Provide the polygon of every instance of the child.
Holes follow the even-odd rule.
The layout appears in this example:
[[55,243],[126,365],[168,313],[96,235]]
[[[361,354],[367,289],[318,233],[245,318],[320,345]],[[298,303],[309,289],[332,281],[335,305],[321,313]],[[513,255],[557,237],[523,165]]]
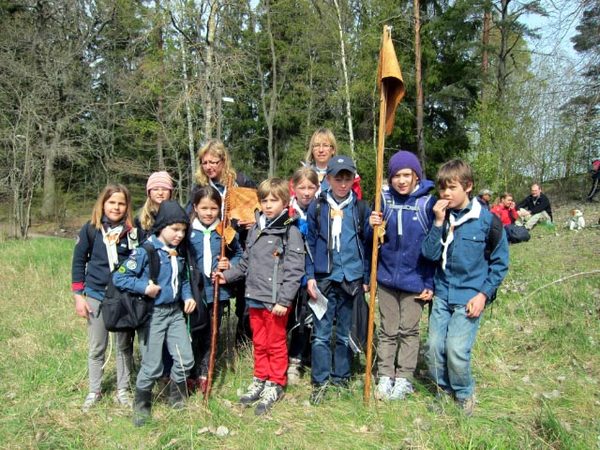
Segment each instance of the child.
[[157,213],[160,205],[163,201],[171,199],[173,188],[173,183],[169,174],[165,171],[159,171],[151,174],[147,181],[146,190],[147,194],[147,198],[144,205],[135,221],[135,224],[140,234],[140,242],[143,242],[150,234]]
[[491,298],[507,273],[508,267],[508,245],[505,234],[500,224],[501,236],[494,248],[487,252],[486,245],[491,230],[500,221],[475,199],[470,200],[469,196],[473,188],[473,175],[471,167],[461,160],[451,160],[440,168],[437,175],[437,182],[441,198],[434,206],[435,221],[422,246],[423,256],[437,263],[434,278],[435,293],[429,324],[429,333],[426,351],[429,377],[434,381],[439,389],[438,399],[452,396],[467,415],[471,415],[475,404],[474,383],[471,373],[471,351],[474,344],[481,316],[487,300]]
[[[303,367],[303,362],[310,364],[310,341],[311,327],[307,326],[306,322],[310,317],[311,312],[307,303],[306,277],[303,277],[300,290],[294,302],[288,325],[290,331],[289,354],[289,365],[287,373],[289,385],[299,381]],[[305,239],[308,231],[307,216],[308,207],[314,199],[319,186],[318,176],[314,170],[308,167],[303,167],[296,170],[291,179],[291,186],[295,194],[290,201],[290,216],[295,217],[297,226]]]
[[254,378],[247,391],[239,400],[244,405],[250,405],[257,402],[255,414],[260,415],[269,411],[275,402],[282,398],[287,379],[286,374],[288,359],[286,332],[287,319],[302,278],[304,274],[304,245],[301,233],[291,222],[287,209],[290,199],[287,181],[277,178],[271,178],[262,182],[257,189],[262,212],[256,224],[250,231],[243,256],[239,264],[224,272],[215,273],[221,283],[234,281],[246,277],[246,300],[249,310],[254,356]]
[[[131,198],[126,186],[112,184],[105,187],[99,196],[93,209],[91,219],[80,230],[74,250],[72,265],[72,290],[74,294],[76,314],[87,320],[89,346],[88,359],[89,381],[89,392],[81,409],[86,412],[97,403],[101,396],[101,383],[109,334],[105,328],[100,309],[111,272],[124,260],[137,245],[131,217]],[[133,343],[131,333],[116,333],[117,349],[116,363],[117,369],[117,388],[116,401],[122,405],[131,406],[129,391],[129,379],[132,362]]]
[[[211,278],[212,272],[218,269],[222,271],[230,268],[239,261],[243,252],[236,237],[226,247],[226,256],[220,260],[222,233],[219,229],[221,210],[221,196],[217,190],[210,186],[203,186],[195,190],[192,198],[193,212],[191,218],[191,230],[188,241],[190,254],[194,260],[199,272],[203,274],[203,296],[208,305],[209,314],[212,318],[214,293]],[[207,326],[197,331],[192,331],[192,345],[195,363],[190,375],[191,387],[199,387],[202,393],[206,392],[211,335],[211,320]],[[225,306],[230,298],[230,290],[224,286],[219,289],[218,326],[219,327]]]
[[116,287],[140,294],[144,294],[154,299],[154,307],[151,318],[144,327],[138,330],[142,360],[136,383],[133,421],[135,426],[143,426],[151,415],[152,387],[163,371],[162,351],[165,338],[173,362],[169,400],[170,405],[178,410],[184,406],[186,395],[186,377],[194,363],[192,351],[180,303],[183,298],[185,313],[190,314],[196,306],[187,277],[183,258],[178,255],[178,247],[185,238],[188,218],[184,211],[177,202],[169,200],[161,203],[152,229],[153,235],[146,240],[154,245],[160,260],[160,271],[156,285],[149,278],[149,259],[146,250],[141,247],[137,249],[112,277]]
[[[436,199],[428,193],[434,186],[432,182],[423,178],[420,162],[412,152],[400,151],[393,155],[388,164],[389,185],[382,190],[382,211],[385,222],[385,240],[380,249],[377,275],[380,318],[380,326],[377,352],[379,381],[375,394],[379,400],[400,400],[415,391],[412,384],[417,363],[419,347],[419,326],[424,304],[433,298],[433,263],[421,256],[421,244],[431,227],[434,217],[432,209]],[[372,212],[370,225],[380,225],[383,219],[378,213]]]
[[[326,313],[320,320],[315,317],[313,321],[314,331],[312,346],[312,377],[313,390],[311,396],[311,402],[316,405],[322,401],[330,380],[334,385],[345,387],[349,381],[352,356],[350,340],[353,307],[364,300],[364,292],[367,288],[369,272],[368,255],[365,249],[367,244],[364,231],[369,225],[370,208],[362,201],[358,201],[351,189],[356,172],[356,168],[352,159],[346,156],[336,156],[329,161],[326,175],[329,189],[321,193],[318,199],[309,206],[308,219],[309,228],[307,242],[311,258],[307,258],[308,293],[312,300],[317,298],[317,287],[328,300]],[[332,372],[332,357],[330,343],[334,321],[336,321],[336,340]]]

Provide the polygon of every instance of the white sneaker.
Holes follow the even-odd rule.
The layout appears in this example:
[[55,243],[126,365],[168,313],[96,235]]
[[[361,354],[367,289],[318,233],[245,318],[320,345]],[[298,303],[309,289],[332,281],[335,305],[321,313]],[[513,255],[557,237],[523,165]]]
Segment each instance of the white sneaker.
[[376,389],[375,394],[375,398],[378,400],[386,400],[390,399],[390,397],[393,387],[393,382],[391,378],[386,376],[379,377],[379,382]]
[[400,400],[404,399],[408,395],[414,393],[414,388],[412,384],[408,379],[404,378],[396,378],[394,384],[394,385],[389,397],[390,400]]
[[289,385],[295,385],[300,382],[301,374],[301,360],[294,358],[290,358],[287,371],[287,381]]
[[128,389],[119,389],[116,394],[115,397],[115,402],[120,405],[130,407],[130,409],[133,405],[133,403],[129,392]]
[[81,408],[83,412],[88,412],[90,408],[91,408],[99,401],[101,397],[101,393],[90,392],[86,397],[83,404]]

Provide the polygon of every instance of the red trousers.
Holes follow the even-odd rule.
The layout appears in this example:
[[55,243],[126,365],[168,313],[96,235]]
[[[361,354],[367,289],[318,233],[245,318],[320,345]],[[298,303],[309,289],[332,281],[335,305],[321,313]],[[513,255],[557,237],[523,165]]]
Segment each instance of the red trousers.
[[281,316],[276,316],[265,308],[251,308],[249,310],[250,325],[252,333],[254,364],[254,376],[262,380],[268,380],[283,386],[287,385],[288,352],[287,345],[287,323],[290,307],[285,315]]

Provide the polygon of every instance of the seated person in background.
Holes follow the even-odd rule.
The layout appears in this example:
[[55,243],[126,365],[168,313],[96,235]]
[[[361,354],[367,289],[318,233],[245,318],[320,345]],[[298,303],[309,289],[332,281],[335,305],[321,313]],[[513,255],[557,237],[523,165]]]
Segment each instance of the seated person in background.
[[505,192],[500,197],[499,203],[495,205],[491,208],[491,212],[498,216],[505,227],[515,222],[519,218],[518,214],[514,200],[512,194]]
[[493,193],[491,190],[487,189],[482,189],[479,193],[477,197],[482,206],[489,210],[490,210],[490,203]]
[[517,206],[519,218],[515,224],[522,226],[530,230],[540,221],[545,221],[552,222],[552,212],[550,202],[546,195],[542,193],[541,187],[537,184],[533,184],[531,187],[531,194],[521,201]]

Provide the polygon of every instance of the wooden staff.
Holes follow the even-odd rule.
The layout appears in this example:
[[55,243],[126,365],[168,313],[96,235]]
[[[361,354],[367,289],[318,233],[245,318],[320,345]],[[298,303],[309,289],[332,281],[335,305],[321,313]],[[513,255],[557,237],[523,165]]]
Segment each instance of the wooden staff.
[[[371,264],[370,279],[369,306],[369,313],[366,354],[366,368],[364,388],[364,402],[368,405],[370,398],[373,355],[373,342],[375,311],[375,304],[377,285],[377,267],[379,243],[379,230],[382,225],[375,225],[373,232]],[[374,212],[381,212],[381,198],[385,134],[384,132],[386,112],[386,107],[385,84],[381,85],[380,96],[379,130],[378,134],[376,165],[376,178],[375,199]]]
[[[204,397],[205,404],[207,403],[210,395],[212,384],[217,351],[218,331],[219,292],[220,288],[219,279],[215,278],[213,285],[213,303],[211,323],[211,337],[210,354],[206,390]],[[225,257],[226,243],[225,231],[229,225],[230,206],[230,193],[233,186],[233,181],[230,175],[227,181],[225,195],[223,201],[223,215],[221,223],[221,245],[219,261]]]

